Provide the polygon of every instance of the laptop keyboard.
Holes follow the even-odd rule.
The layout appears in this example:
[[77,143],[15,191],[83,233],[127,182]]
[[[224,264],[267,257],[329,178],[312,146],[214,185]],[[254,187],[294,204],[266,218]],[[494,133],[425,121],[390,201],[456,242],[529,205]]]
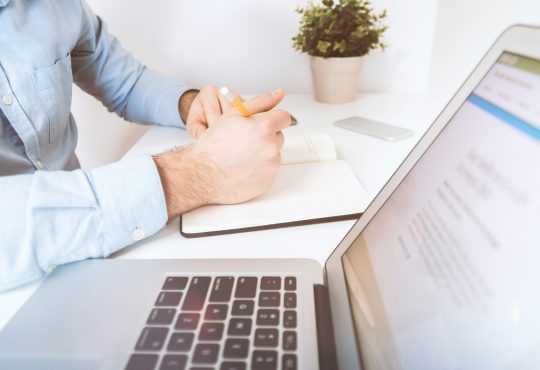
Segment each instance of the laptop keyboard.
[[187,277],[183,276],[168,276],[165,280],[125,369],[130,370],[205,370],[209,369],[230,370],[272,370],[276,369],[295,370],[299,367],[296,352],[298,346],[297,333],[297,313],[296,276],[243,276],[239,277],[227,276],[212,277],[208,276]]

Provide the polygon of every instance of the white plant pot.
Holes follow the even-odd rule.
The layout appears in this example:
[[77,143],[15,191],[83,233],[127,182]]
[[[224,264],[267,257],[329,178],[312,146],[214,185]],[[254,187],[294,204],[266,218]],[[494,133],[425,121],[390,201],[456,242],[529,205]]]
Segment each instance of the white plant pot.
[[358,81],[364,58],[360,57],[326,58],[314,56],[310,56],[310,66],[312,71],[312,75],[315,97],[317,101],[325,103],[346,103],[354,101],[358,94]]

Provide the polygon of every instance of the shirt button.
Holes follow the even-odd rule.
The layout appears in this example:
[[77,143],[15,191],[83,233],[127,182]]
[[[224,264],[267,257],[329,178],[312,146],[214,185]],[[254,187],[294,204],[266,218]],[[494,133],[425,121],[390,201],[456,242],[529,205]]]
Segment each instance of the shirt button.
[[37,160],[36,163],[36,167],[41,170],[41,169],[45,168],[44,167],[43,163],[39,160]]
[[3,104],[7,105],[11,105],[13,102],[13,101],[12,97],[8,95],[4,95],[3,97],[2,95],[2,100]]
[[137,228],[133,231],[132,236],[132,237],[134,241],[138,241],[144,238],[145,234],[145,232],[144,230],[140,228]]

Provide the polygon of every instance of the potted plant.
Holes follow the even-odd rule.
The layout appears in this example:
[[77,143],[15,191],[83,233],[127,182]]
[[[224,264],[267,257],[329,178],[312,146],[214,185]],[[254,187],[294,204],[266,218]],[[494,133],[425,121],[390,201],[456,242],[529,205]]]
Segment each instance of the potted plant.
[[379,48],[384,50],[385,44],[381,41],[381,37],[388,27],[382,23],[386,16],[386,9],[378,14],[374,13],[369,0],[323,0],[321,5],[310,1],[307,6],[296,10],[301,16],[299,33],[293,37],[293,45],[295,49],[310,55],[310,62],[316,99],[321,102],[332,103],[340,103],[351,102],[356,98],[358,90],[358,78],[362,64],[362,56],[368,54],[371,50]]

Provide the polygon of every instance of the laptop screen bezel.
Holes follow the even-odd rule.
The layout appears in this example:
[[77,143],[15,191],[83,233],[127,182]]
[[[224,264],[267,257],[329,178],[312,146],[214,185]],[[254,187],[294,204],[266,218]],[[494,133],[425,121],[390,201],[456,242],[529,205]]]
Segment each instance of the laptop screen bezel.
[[342,262],[342,257],[358,236],[369,223],[390,196],[444,128],[503,52],[509,52],[536,59],[540,59],[540,27],[521,25],[514,25],[507,29],[496,41],[451,99],[423,136],[374,199],[363,214],[339,244],[327,260],[325,266],[325,277],[329,289],[333,323],[336,336],[336,345],[340,367],[344,369],[359,369],[361,365],[354,325],[350,308]]

